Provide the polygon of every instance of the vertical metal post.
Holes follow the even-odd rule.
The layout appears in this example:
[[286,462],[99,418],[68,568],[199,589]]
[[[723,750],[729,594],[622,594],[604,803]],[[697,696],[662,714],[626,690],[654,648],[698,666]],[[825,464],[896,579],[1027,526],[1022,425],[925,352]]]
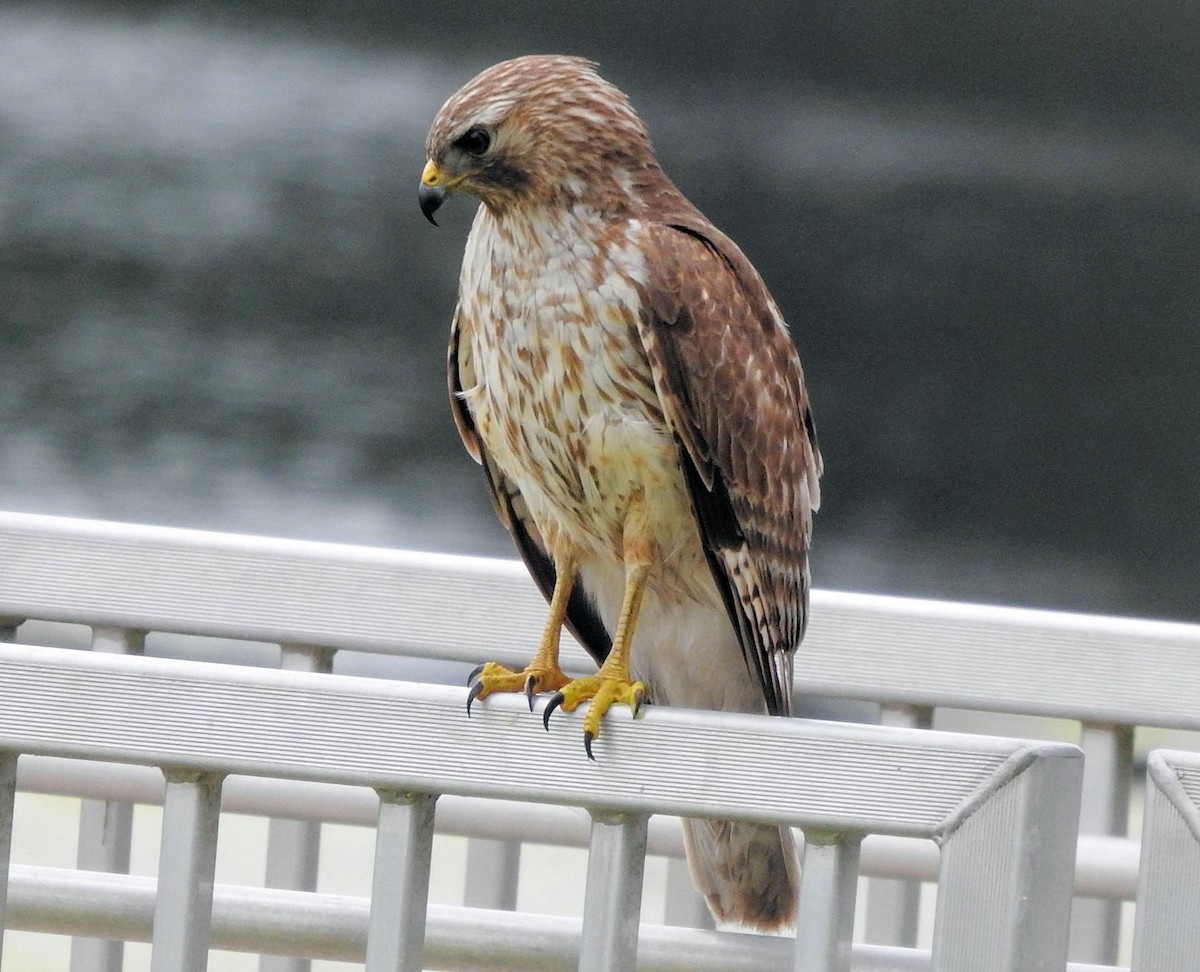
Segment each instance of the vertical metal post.
[[[867,941],[874,944],[912,948],[916,946],[919,926],[921,883],[910,880],[872,877],[868,882],[865,915],[865,932]],[[932,724],[933,711],[930,707],[884,706],[881,710],[880,725],[907,728],[929,729]]]
[[805,832],[800,893],[797,915],[794,972],[849,972],[854,925],[861,834],[823,834]]
[[[321,826],[319,821],[273,819],[269,822],[265,881],[265,887],[293,890],[312,891],[316,889],[319,861]],[[303,645],[281,645],[280,669],[327,674],[332,671],[334,652],[327,648]],[[259,972],[310,972],[311,959],[294,956],[262,955],[259,961]]]
[[622,972],[636,968],[636,961],[647,835],[647,816],[639,814],[593,811],[584,905],[579,972]]
[[707,929],[712,929],[716,926],[712,915],[703,897],[696,889],[692,880],[689,867],[685,859],[674,857],[668,860],[667,867],[665,896],[664,921],[666,925]]
[[17,755],[13,753],[0,753],[0,960],[3,954],[3,933],[6,926],[7,893],[15,799]]
[[366,955],[365,972],[421,972],[424,943],[436,801],[435,795],[381,791]]
[[217,775],[166,771],[167,783],[165,792],[157,893],[154,916],[151,972],[203,972],[207,966],[222,779]]
[[[81,800],[77,856],[78,869],[114,873],[127,873],[129,868],[133,807],[128,803],[87,798]],[[71,942],[70,972],[120,972],[123,966],[124,944],[123,940],[76,937]],[[92,651],[137,655],[144,653],[145,632],[135,630],[97,626],[92,630]]]
[[933,933],[932,972],[1061,972],[1066,964],[1083,763],[1077,750],[1048,746],[1022,766],[1014,767],[1011,777],[990,792],[981,794],[943,840],[939,872],[938,903]]
[[467,842],[466,877],[464,889],[464,904],[469,907],[515,911],[517,900],[521,846],[518,841],[471,838]]
[[[1084,724],[1079,742],[1085,756],[1080,833],[1123,837],[1127,831],[1130,791],[1133,780],[1133,729],[1129,727],[1098,726]],[[1115,965],[1118,957],[1122,902],[1078,898],[1072,911],[1070,957],[1073,961],[1103,965]]]
[[[1147,787],[1132,951],[1131,972],[1194,972],[1200,952],[1200,823],[1200,759],[1194,754],[1173,754],[1157,751],[1150,753],[1147,764]],[[1187,763],[1183,766],[1173,765],[1177,760]]]

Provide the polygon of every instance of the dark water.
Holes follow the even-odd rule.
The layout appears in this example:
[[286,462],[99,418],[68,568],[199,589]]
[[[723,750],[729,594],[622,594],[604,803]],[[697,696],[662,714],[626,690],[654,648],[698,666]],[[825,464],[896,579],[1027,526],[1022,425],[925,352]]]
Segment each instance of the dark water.
[[[127,16],[45,5],[0,8],[0,508],[505,555],[510,547],[491,515],[477,470],[461,452],[443,397],[444,341],[470,206],[450,208],[439,232],[425,225],[414,203],[425,129],[441,100],[480,65],[514,52],[479,48],[451,56],[425,38],[337,39],[277,23],[190,15]],[[757,262],[789,317],[806,362],[828,469],[814,570],[818,585],[1199,619],[1200,479],[1200,148],[1169,122],[1083,112],[1042,115],[777,79],[675,79],[612,50],[605,72],[631,90],[675,179]]]

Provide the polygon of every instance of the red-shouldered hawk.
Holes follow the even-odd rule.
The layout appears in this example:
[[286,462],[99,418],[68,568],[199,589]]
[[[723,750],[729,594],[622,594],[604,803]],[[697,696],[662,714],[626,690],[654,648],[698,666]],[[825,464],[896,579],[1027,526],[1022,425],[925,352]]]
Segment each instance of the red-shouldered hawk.
[[[660,169],[647,132],[625,95],[578,57],[528,56],[487,69],[448,100],[432,123],[420,191],[421,208],[429,219],[449,192],[469,192],[481,201],[466,247],[449,350],[449,383],[456,422],[467,449],[483,465],[497,510],[551,607],[544,637],[528,669],[515,673],[491,662],[474,672],[469,702],[500,690],[555,693],[543,715],[590,701],[583,729],[589,757],[605,711],[614,701],[790,715],[793,654],[804,633],[809,591],[808,551],[822,465],[799,358],[779,311],[749,259],[688,201]],[[717,918],[769,929],[790,921],[795,905],[795,851],[788,829],[725,821],[691,820],[684,825],[693,876]],[[596,675],[571,681],[558,666],[559,633],[565,623],[601,665]]]

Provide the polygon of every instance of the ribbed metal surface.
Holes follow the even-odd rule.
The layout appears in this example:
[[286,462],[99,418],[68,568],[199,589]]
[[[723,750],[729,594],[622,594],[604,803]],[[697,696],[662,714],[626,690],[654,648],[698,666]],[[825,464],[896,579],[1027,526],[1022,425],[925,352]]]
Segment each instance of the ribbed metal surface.
[[1200,949],[1200,755],[1161,751],[1149,754],[1142,859],[1139,878],[1132,961],[1133,972],[1196,972]]
[[[515,562],[0,512],[0,616],[27,617],[266,641],[458,658],[474,663],[481,659],[524,662],[538,642],[546,606],[521,565]],[[569,638],[564,658],[586,665],[586,656]]]
[[1200,625],[1182,624],[822,591],[813,594],[810,629],[796,662],[798,690],[885,702],[953,706],[1074,718],[1092,722],[1200,728]]
[[[1182,790],[1189,797],[1191,804],[1195,807],[1200,808],[1200,758],[1195,754],[1170,754],[1162,753],[1164,760],[1169,760],[1174,768]],[[1200,832],[1196,837],[1200,841]],[[1200,819],[1200,816],[1192,818]]]
[[[988,956],[985,964],[978,964],[983,935],[995,939],[994,927],[1010,928],[1014,926],[1020,901],[1010,888],[997,888],[998,883],[1012,878],[1011,869],[999,867],[997,861],[978,859],[973,867],[947,868],[940,878],[938,886],[939,905],[934,930],[934,970],[970,969],[974,972],[995,972],[999,970],[1012,970],[1013,941],[1000,941],[1001,953]],[[950,852],[966,853],[995,846],[1004,833],[1015,832],[1020,823],[1019,814],[1022,795],[1016,787],[1007,787],[994,797],[988,812],[976,815],[968,827],[955,837]],[[966,924],[961,919],[964,914],[988,914],[992,921],[987,927]],[[976,847],[959,849],[955,844],[971,839]]]
[[654,709],[635,724],[623,710],[609,713],[592,762],[583,757],[579,717],[556,714],[548,734],[520,698],[491,698],[467,718],[463,689],[147,658],[133,658],[15,645],[0,653],[0,746],[23,751],[382,787],[682,814],[758,819],[821,827],[932,835],[1015,754],[1072,755],[1074,747],[957,735]]
[[[536,644],[545,615],[545,604],[520,564],[515,562],[0,512],[0,615],[431,656],[474,663],[484,659],[524,664]],[[796,678],[799,691],[899,704],[942,705],[1077,718],[1086,721],[1200,729],[1200,626],[826,591],[814,591],[809,633],[797,659]],[[572,670],[590,667],[582,651],[567,637],[563,661]]]
[[1082,768],[1082,759],[1039,763],[1011,781],[971,812],[943,846],[933,944],[934,969],[942,972],[969,968],[973,972],[1057,972],[1066,964],[1071,897],[1070,877],[1075,855]]

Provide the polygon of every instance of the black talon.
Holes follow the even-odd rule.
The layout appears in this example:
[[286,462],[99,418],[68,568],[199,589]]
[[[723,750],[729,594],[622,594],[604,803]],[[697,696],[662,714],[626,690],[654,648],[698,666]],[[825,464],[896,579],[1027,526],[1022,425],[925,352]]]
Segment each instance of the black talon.
[[543,721],[546,731],[549,731],[549,722],[550,716],[554,710],[558,708],[565,700],[562,693],[558,691],[549,701],[543,713]]
[[526,677],[524,688],[524,692],[527,698],[530,712],[534,710],[534,690],[537,680],[535,674],[531,674]]
[[639,690],[635,692],[632,708],[632,717],[637,718],[641,708],[645,702],[645,695],[644,691],[639,689]]
[[468,686],[475,681],[486,667],[486,663],[479,665],[471,671],[468,677],[467,682]]
[[585,730],[584,735],[584,747],[589,760],[596,761],[592,751],[592,742],[595,737],[591,732]]
[[473,703],[483,691],[483,687],[482,683],[476,683],[470,687],[466,706],[468,717],[471,715],[471,707]]

